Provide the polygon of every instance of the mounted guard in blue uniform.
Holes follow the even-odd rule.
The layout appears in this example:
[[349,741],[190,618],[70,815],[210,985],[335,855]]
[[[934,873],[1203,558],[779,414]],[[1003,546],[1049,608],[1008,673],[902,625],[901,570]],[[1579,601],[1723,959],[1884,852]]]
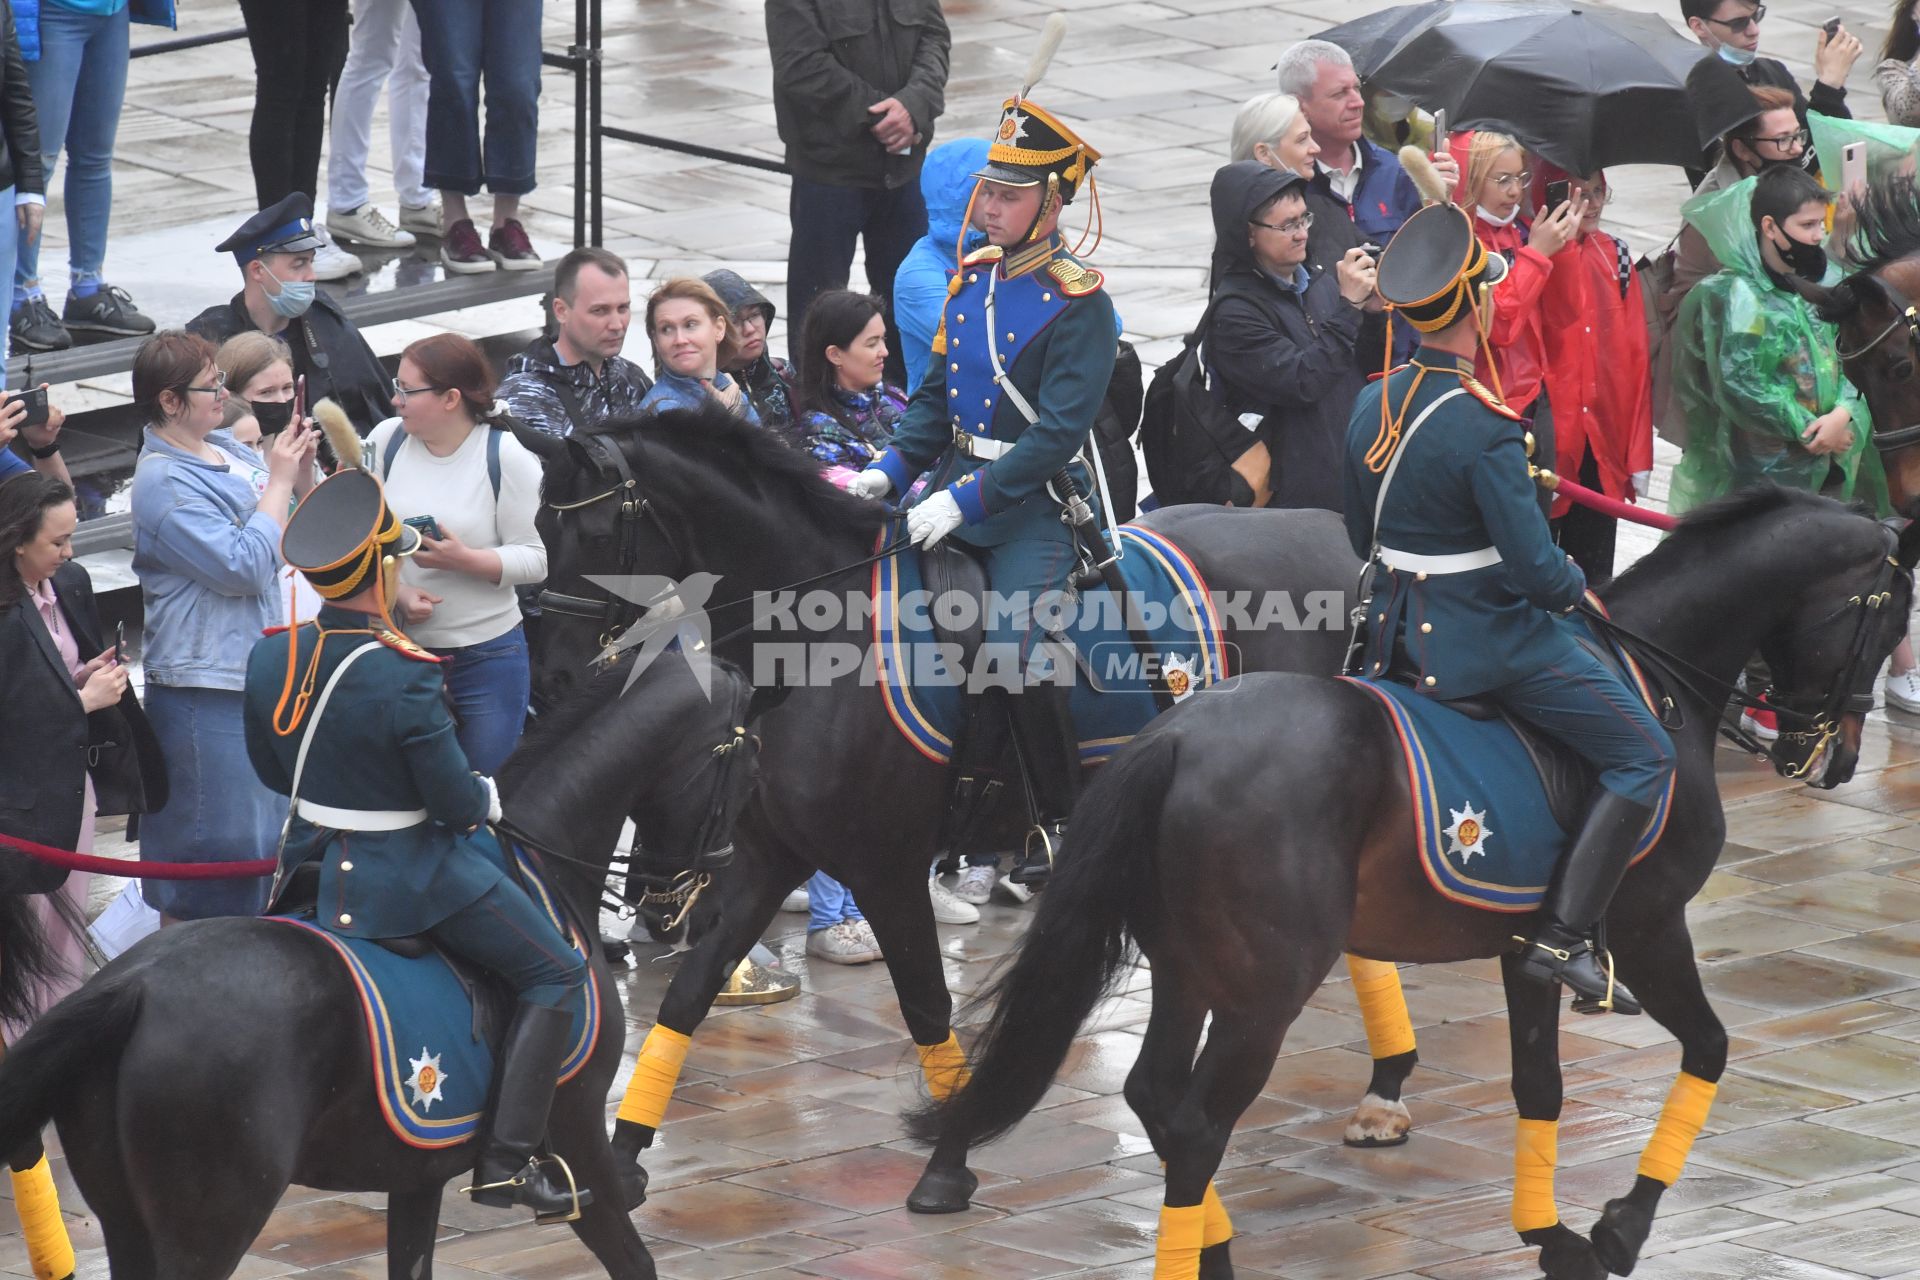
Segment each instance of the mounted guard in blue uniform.
[[1345,473],[1345,518],[1352,547],[1370,566],[1349,674],[1403,681],[1436,700],[1485,700],[1570,747],[1596,768],[1599,788],[1576,840],[1554,874],[1532,938],[1522,938],[1521,972],[1535,981],[1568,985],[1581,1012],[1640,1012],[1632,994],[1614,979],[1611,959],[1596,953],[1592,938],[1675,766],[1671,739],[1637,694],[1579,638],[1567,615],[1585,595],[1584,575],[1552,541],[1530,469],[1531,438],[1522,419],[1472,376],[1476,346],[1484,347],[1493,285],[1504,272],[1504,260],[1481,247],[1465,214],[1451,204],[1432,204],[1414,215],[1390,243],[1379,262],[1378,287],[1393,316],[1409,322],[1425,336],[1410,360],[1363,390],[1350,418]]
[[1113,371],[1117,351],[1114,312],[1100,276],[1063,248],[1058,226],[1063,209],[1090,180],[1100,153],[1022,92],[1006,102],[987,165],[978,171],[968,218],[978,209],[991,243],[959,259],[926,373],[886,451],[852,485],[867,496],[905,495],[915,478],[932,467],[924,497],[908,512],[907,531],[915,546],[931,548],[950,535],[974,548],[985,566],[992,599],[1026,601],[1026,609],[987,611],[981,670],[1018,670],[995,685],[1006,689],[1017,750],[1029,780],[1036,821],[1011,879],[1035,886],[1047,877],[1077,791],[1080,765],[1067,699],[1073,658],[1045,642],[1044,602],[1073,588],[1085,541],[1098,538],[1087,443]]
[[438,659],[404,637],[388,615],[400,558],[416,549],[420,534],[395,518],[374,475],[351,465],[315,487],[289,519],[281,541],[284,559],[304,574],[326,602],[315,619],[267,634],[249,655],[243,721],[250,758],[261,782],[292,799],[272,895],[284,908],[289,882],[307,882],[313,893],[314,924],[335,933],[371,940],[426,935],[437,945],[490,971],[512,987],[519,999],[502,1048],[471,1195],[479,1204],[529,1206],[542,1221],[571,1220],[590,1199],[557,1156],[543,1156],[549,1110],[571,1027],[566,1003],[587,979],[585,964],[515,879],[499,841],[485,824],[501,815],[494,781],[473,772],[457,742]]

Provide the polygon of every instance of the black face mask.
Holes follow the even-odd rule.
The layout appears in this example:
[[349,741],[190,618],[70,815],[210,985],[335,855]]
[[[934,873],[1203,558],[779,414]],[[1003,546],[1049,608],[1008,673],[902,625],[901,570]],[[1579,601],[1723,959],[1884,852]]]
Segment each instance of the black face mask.
[[1826,275],[1828,268],[1828,259],[1822,244],[1802,242],[1783,232],[1786,242],[1785,246],[1775,245],[1776,249],[1789,267],[1801,278],[1813,283],[1819,283]]
[[253,415],[258,423],[263,435],[276,434],[286,429],[292,421],[294,402],[290,400],[277,402],[253,402],[251,406]]

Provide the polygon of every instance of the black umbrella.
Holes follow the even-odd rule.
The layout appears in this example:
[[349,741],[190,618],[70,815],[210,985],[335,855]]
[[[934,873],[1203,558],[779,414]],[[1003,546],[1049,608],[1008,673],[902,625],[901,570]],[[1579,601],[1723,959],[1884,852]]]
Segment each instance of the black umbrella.
[[1688,75],[1709,52],[1656,16],[1557,0],[1435,0],[1387,9],[1319,35],[1349,51],[1370,86],[1410,99],[1429,111],[1446,110],[1453,128],[1488,127],[1511,133],[1530,149],[1571,173],[1586,174],[1616,163],[1653,163],[1700,167],[1703,140],[1717,137],[1741,121],[1732,115],[1742,104],[1719,95],[1694,100],[1687,92]]

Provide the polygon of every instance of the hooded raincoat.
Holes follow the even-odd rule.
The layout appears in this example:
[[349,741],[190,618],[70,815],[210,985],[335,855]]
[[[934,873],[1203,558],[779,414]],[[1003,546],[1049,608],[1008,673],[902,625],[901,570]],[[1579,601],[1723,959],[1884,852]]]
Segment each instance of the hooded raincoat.
[[[1287,190],[1304,197],[1307,187],[1297,174],[1246,160],[1222,167],[1214,177],[1210,195],[1216,235],[1214,295],[1201,350],[1215,397],[1249,429],[1245,445],[1229,462],[1261,444],[1271,456],[1267,479],[1273,507],[1342,509],[1345,438],[1351,409],[1366,381],[1354,356],[1363,313],[1341,296],[1333,273],[1298,267],[1292,279],[1276,279],[1254,260],[1247,226],[1261,207]],[[1245,479],[1249,468],[1235,466]]]
[[[908,394],[917,388],[931,356],[931,343],[942,316],[949,282],[956,268],[960,232],[976,182],[972,174],[985,165],[990,143],[982,139],[960,138],[942,144],[929,151],[919,178],[927,216],[928,233],[913,245],[896,271],[892,299],[894,318],[900,333]],[[968,252],[985,242],[983,233],[969,231],[965,248]]]
[[[728,371],[739,379],[762,424],[792,438],[796,429],[793,410],[794,376],[790,363],[774,358],[764,349],[762,354],[750,363]],[[771,300],[734,271],[719,268],[701,277],[715,291],[735,317],[752,307],[763,311],[766,329],[770,334],[777,312]],[[790,348],[797,335],[789,334]]]
[[[1886,490],[1878,456],[1870,447],[1871,423],[1865,403],[1841,373],[1834,326],[1817,318],[1812,306],[1773,275],[1762,259],[1750,205],[1757,179],[1748,178],[1724,190],[1693,198],[1681,207],[1684,218],[1702,233],[1723,268],[1690,291],[1680,309],[1672,339],[1674,392],[1687,420],[1687,445],[1673,478],[1671,510],[1684,511],[1756,481],[1768,481],[1886,508]],[[1823,455],[1808,452],[1801,440],[1812,420],[1842,403],[1852,411],[1853,444],[1843,453]],[[1840,272],[1829,264],[1827,283],[1834,283]]]

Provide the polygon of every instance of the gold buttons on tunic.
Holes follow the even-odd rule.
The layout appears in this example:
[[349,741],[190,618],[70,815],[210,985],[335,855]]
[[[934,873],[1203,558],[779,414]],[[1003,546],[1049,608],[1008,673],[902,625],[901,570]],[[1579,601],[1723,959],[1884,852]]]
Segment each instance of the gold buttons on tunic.
[[970,273],[968,277],[968,283],[977,283],[978,278],[977,273]]
[[351,872],[353,869],[353,863],[349,860],[343,860],[339,865],[340,872]]
[[338,922],[343,926],[350,926],[352,923],[352,916],[348,913],[342,913],[338,918]]
[[990,398],[983,398],[983,405],[990,409],[993,407],[993,400]]
[[1420,627],[1421,634],[1428,634],[1432,632],[1432,624],[1428,622],[1423,622]]
[[1010,331],[1006,334],[1007,341],[1012,342],[1016,340],[1016,335]]
[[956,363],[952,363],[950,366],[950,372],[959,372],[960,366]]
[[1436,685],[1437,681],[1436,677],[1430,675],[1424,678],[1424,684],[1429,687]]
[[1423,582],[1427,580],[1428,574],[1424,571],[1416,572],[1416,581]]
[[1052,301],[1050,292],[1043,292],[1042,299],[1043,303]]
[[1376,615],[1376,622],[1380,624],[1384,624],[1385,618],[1384,612]]
[[964,314],[956,314],[956,323],[964,323],[965,319]]
[[986,433],[987,429],[985,422],[976,423],[976,430],[982,434]]

